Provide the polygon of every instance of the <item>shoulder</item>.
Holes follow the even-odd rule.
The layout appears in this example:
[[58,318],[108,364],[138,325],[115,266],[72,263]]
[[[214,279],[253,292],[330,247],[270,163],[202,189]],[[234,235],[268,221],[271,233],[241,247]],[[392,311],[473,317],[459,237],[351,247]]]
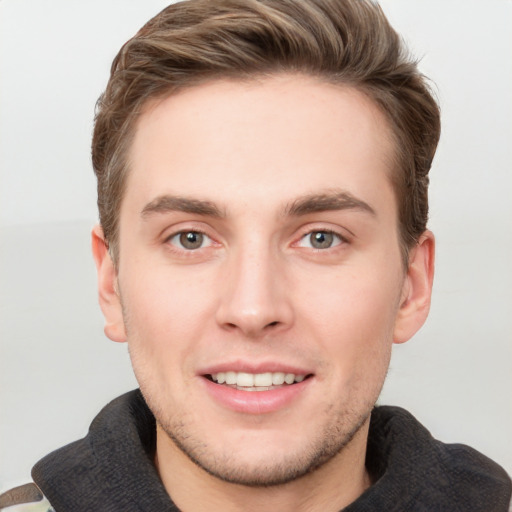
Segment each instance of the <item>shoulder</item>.
[[401,499],[416,504],[415,510],[423,510],[418,504],[425,504],[424,510],[433,510],[432,504],[444,504],[446,510],[451,509],[445,505],[449,503],[453,510],[477,511],[495,511],[506,512],[509,508],[512,490],[512,483],[505,470],[489,458],[468,446],[460,444],[445,444],[433,438],[429,431],[408,412],[398,407],[381,406],[374,409],[371,419],[367,456],[367,465],[378,482],[376,487],[386,491],[400,489]]
[[36,484],[32,483],[28,483],[14,488],[0,494],[0,511],[8,508],[8,512],[55,512],[51,505]]

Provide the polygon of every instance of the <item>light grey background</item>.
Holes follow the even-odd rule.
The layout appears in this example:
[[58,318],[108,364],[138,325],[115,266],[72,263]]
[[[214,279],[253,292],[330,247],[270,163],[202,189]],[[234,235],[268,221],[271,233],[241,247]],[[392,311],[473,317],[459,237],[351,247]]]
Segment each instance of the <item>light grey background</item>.
[[[27,480],[33,463],[51,450],[84,435],[93,416],[110,399],[135,386],[125,345],[117,345],[104,338],[95,288],[95,272],[89,248],[89,232],[96,219],[95,186],[89,155],[94,103],[106,84],[110,63],[121,44],[167,3],[163,0],[0,0],[0,490]],[[512,200],[512,2],[505,0],[387,0],[380,2],[395,26],[405,37],[415,54],[422,57],[421,69],[435,81],[443,112],[443,136],[432,172],[431,201],[431,227],[438,237],[437,268],[431,317],[420,333],[407,344],[395,347],[391,368],[380,402],[406,406],[442,441],[469,443],[512,471],[512,370]]]

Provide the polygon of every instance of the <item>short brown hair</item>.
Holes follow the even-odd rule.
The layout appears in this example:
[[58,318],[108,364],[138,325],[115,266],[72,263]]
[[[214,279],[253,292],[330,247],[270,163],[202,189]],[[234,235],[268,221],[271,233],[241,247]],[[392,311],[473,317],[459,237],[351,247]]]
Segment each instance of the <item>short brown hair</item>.
[[92,151],[93,166],[98,180],[98,204],[101,224],[114,261],[118,261],[118,218],[128,170],[127,154],[134,135],[134,126],[148,100],[167,96],[181,89],[216,79],[228,78],[242,80],[285,72],[303,73],[329,82],[351,86],[368,95],[385,114],[392,129],[396,145],[396,168],[391,177],[398,205],[402,254],[406,262],[408,252],[425,230],[428,216],[428,175],[440,134],[440,113],[425,78],[417,69],[417,63],[408,54],[400,38],[390,25],[379,6],[370,0],[189,0],[170,5],[151,20],[123,46],[113,62],[109,82],[97,105]]

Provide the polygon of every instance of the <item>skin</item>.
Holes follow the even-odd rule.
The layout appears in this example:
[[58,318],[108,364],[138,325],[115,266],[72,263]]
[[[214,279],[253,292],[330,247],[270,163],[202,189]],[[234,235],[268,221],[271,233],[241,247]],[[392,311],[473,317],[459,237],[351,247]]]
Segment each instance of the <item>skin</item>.
[[[405,342],[421,327],[428,313],[432,283],[434,238],[427,230],[411,253],[408,269],[403,267],[399,245],[396,202],[389,178],[394,152],[387,120],[369,99],[354,89],[326,84],[304,76],[282,75],[253,82],[215,81],[149,104],[139,121],[130,155],[131,167],[120,212],[118,269],[113,265],[99,226],[93,232],[93,248],[98,270],[100,303],[106,319],[105,332],[113,341],[128,342],[134,370],[145,397],[158,422],[156,465],[166,489],[181,510],[338,510],[356,499],[372,482],[363,465],[370,413],[384,383],[393,342]],[[309,375],[298,392],[277,409],[261,413],[236,410],[213,397],[204,374],[210,368],[226,365],[274,369],[286,365]],[[202,243],[191,249],[184,247],[182,233],[203,233]],[[319,248],[315,236],[326,242]]]

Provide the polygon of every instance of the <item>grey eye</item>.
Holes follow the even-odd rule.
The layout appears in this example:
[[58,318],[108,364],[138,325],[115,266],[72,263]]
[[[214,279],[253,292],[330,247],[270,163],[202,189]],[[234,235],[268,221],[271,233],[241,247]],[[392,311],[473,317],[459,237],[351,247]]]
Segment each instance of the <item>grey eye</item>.
[[182,246],[186,249],[191,250],[200,248],[203,244],[204,240],[204,235],[199,232],[190,231],[192,232],[184,232],[179,235],[179,241]]
[[330,248],[333,244],[335,235],[333,233],[322,231],[316,231],[309,234],[310,243],[313,248],[320,249],[325,249]]
[[168,243],[180,249],[190,251],[202,248],[211,245],[212,241],[208,236],[200,232],[196,231],[183,231],[177,233],[169,238]]
[[319,250],[324,249],[329,249],[336,246],[341,245],[344,241],[342,236],[330,231],[326,230],[315,230],[317,231],[312,231],[303,236],[298,245],[305,248],[311,248]]

